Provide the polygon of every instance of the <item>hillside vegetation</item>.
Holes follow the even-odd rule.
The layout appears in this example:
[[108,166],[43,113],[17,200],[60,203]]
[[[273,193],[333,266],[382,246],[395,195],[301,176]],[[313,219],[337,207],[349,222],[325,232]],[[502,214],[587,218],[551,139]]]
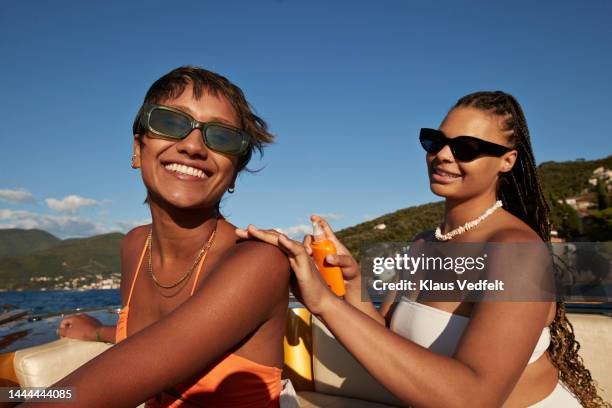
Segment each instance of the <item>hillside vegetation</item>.
[[0,230],[0,259],[10,256],[18,256],[54,247],[61,243],[60,239],[45,231],[34,229],[29,230],[15,229]]
[[[551,161],[542,163],[539,168],[546,198],[551,208],[551,221],[561,237],[571,239],[583,239],[589,241],[604,241],[612,239],[610,235],[612,231],[612,214],[610,210],[593,211],[582,223],[577,214],[569,205],[559,203],[558,200],[580,194],[594,187],[587,182],[595,169],[602,166],[608,169],[612,169],[612,155],[602,159],[589,161],[581,160],[562,162]],[[443,218],[443,201],[406,208],[342,230],[338,232],[338,236],[354,255],[359,256],[362,246],[370,242],[383,241],[393,242],[404,241],[410,241],[418,232],[437,227]],[[375,225],[384,224],[386,229],[376,229]]]
[[[85,238],[62,240],[54,247],[33,252],[25,255],[0,258],[0,289],[11,290],[22,288],[35,289],[69,281],[74,278],[85,277],[80,281],[85,284],[97,280],[108,278],[114,273],[120,273],[120,243],[124,234],[112,233]],[[32,281],[30,277],[45,277],[50,279]],[[25,235],[29,230],[21,230]]]
[[[85,238],[61,240],[44,231],[7,229],[0,231],[0,290],[55,288],[73,288],[112,277],[116,284],[120,271],[120,243],[124,234],[114,233]],[[603,159],[591,161],[579,160],[567,162],[544,162],[539,167],[547,199],[551,207],[551,219],[561,238],[591,241],[606,241],[612,239],[612,208],[606,208],[609,196],[601,198],[601,185],[598,194],[588,182],[593,170],[601,166],[612,170],[612,155]],[[402,209],[339,231],[338,236],[358,258],[362,247],[366,243],[385,241],[389,242],[410,241],[419,232],[436,227],[443,217],[443,201]],[[580,194],[593,197],[594,202],[599,195],[599,207],[579,216],[573,208],[559,200]],[[380,230],[380,224],[384,224],[385,228]]]

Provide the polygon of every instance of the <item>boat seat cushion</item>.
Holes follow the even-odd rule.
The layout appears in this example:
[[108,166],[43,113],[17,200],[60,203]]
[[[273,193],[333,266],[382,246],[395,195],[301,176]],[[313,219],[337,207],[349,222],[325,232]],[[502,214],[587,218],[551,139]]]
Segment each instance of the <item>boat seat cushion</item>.
[[343,397],[360,399],[395,406],[402,406],[401,402],[369,374],[365,369],[334,337],[331,333],[319,319],[312,317],[312,326],[313,367],[314,387],[316,392]]
[[13,361],[15,373],[21,387],[48,387],[61,379],[88,361],[110,348],[112,344],[84,341],[64,338],[50,343],[15,351],[14,362]]

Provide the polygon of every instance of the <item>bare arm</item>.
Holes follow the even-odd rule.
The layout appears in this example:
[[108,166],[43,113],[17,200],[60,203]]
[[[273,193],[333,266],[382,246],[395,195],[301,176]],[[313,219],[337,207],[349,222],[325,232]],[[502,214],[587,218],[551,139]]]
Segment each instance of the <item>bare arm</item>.
[[[329,290],[312,264],[304,247],[282,235],[263,232],[250,227],[248,232],[254,237],[279,246],[287,253],[305,304],[315,315],[319,316],[334,335],[344,346],[372,375],[396,396],[407,404],[419,407],[490,407],[501,406],[511,392],[525,368],[546,323],[551,302],[483,302],[474,306],[469,323],[460,340],[454,355],[449,357],[435,353],[391,331],[348,303],[337,297]],[[532,259],[521,259],[528,263]]]
[[[371,300],[368,293],[364,293],[365,298],[363,300],[361,287],[362,283],[359,271],[357,271],[357,277],[350,281],[346,282],[346,292],[344,298],[346,302],[381,325],[385,325],[385,320],[384,315],[379,312],[374,305]],[[358,263],[356,267],[359,268]]]
[[345,302],[334,299],[320,316],[328,328],[347,349],[372,375],[395,395],[407,404],[426,407],[442,406],[447,407],[487,407],[500,406],[514,387],[526,365],[544,326],[549,307],[549,303],[494,303],[480,304],[475,307],[471,319],[454,356],[448,357],[434,353],[394,333],[371,320]]
[[[460,340],[455,353],[452,357],[443,356],[432,352],[389,331],[374,327],[345,305],[327,309],[321,317],[338,339],[364,366],[376,378],[399,398],[408,404],[416,406],[467,406],[482,407],[501,406],[513,389],[525,368],[542,331],[546,324],[551,302],[484,302],[475,304],[470,317],[470,321]],[[502,231],[492,239],[497,242],[539,242],[538,238],[520,231]],[[516,266],[520,269],[520,262],[525,262],[525,269],[534,270],[531,264],[543,265],[530,256],[519,261]],[[496,270],[507,262],[502,256],[492,256],[491,269]],[[415,243],[422,237],[416,236]],[[546,273],[544,267],[541,273]],[[361,335],[355,336],[358,331]]]
[[166,389],[201,372],[204,368],[209,366],[269,318],[278,303],[287,299],[288,268],[287,259],[277,248],[258,242],[245,242],[238,245],[227,254],[224,262],[209,273],[201,287],[191,298],[165,317],[113,347],[54,385],[74,387],[77,399],[71,403],[36,404],[32,407],[132,407]]

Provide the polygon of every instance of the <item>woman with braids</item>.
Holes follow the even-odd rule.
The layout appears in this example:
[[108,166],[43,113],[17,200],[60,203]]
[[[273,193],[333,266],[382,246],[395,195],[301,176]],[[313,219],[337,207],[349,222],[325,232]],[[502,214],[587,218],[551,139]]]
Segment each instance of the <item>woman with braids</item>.
[[[320,319],[346,348],[373,376],[406,405],[422,407],[588,407],[609,406],[597,394],[595,385],[577,352],[579,345],[575,340],[562,303],[550,301],[492,302],[414,302],[405,297],[385,302],[379,310],[361,299],[361,279],[356,262],[322,218],[313,215],[313,220],[322,223],[327,238],[335,243],[339,255],[326,257],[326,262],[342,267],[347,291],[344,299],[336,297],[323,282],[309,258],[311,237],[307,237],[303,245],[271,230],[258,230],[254,225],[236,232],[243,237],[250,237],[277,245],[285,251],[294,270],[300,296],[307,308]],[[443,120],[439,129],[421,129],[420,141],[425,149],[431,190],[445,199],[444,219],[437,231],[426,231],[415,237],[415,241],[438,241],[496,243],[541,243],[549,240],[549,212],[537,173],[525,117],[516,99],[507,93],[499,92],[475,92],[460,99]]]

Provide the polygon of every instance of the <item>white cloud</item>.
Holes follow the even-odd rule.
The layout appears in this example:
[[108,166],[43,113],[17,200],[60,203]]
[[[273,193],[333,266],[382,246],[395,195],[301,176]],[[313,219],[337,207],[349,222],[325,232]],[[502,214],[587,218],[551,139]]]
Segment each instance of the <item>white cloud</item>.
[[20,203],[34,202],[34,198],[32,194],[26,190],[20,189],[0,189],[0,200],[11,202]]
[[344,214],[332,213],[323,213],[318,215],[324,218],[329,221],[339,220],[343,218],[344,216]]
[[49,198],[45,200],[45,201],[50,208],[56,211],[61,212],[73,214],[77,213],[81,207],[88,206],[93,206],[102,204],[102,202],[93,199],[85,198],[80,196],[74,195],[69,195],[60,200],[53,198]]
[[111,229],[99,222],[78,216],[72,215],[49,215],[36,213],[25,211],[15,211],[7,209],[0,209],[0,229],[12,228],[33,229],[35,228],[47,231],[56,236],[62,238],[92,236],[118,230],[116,229]]

